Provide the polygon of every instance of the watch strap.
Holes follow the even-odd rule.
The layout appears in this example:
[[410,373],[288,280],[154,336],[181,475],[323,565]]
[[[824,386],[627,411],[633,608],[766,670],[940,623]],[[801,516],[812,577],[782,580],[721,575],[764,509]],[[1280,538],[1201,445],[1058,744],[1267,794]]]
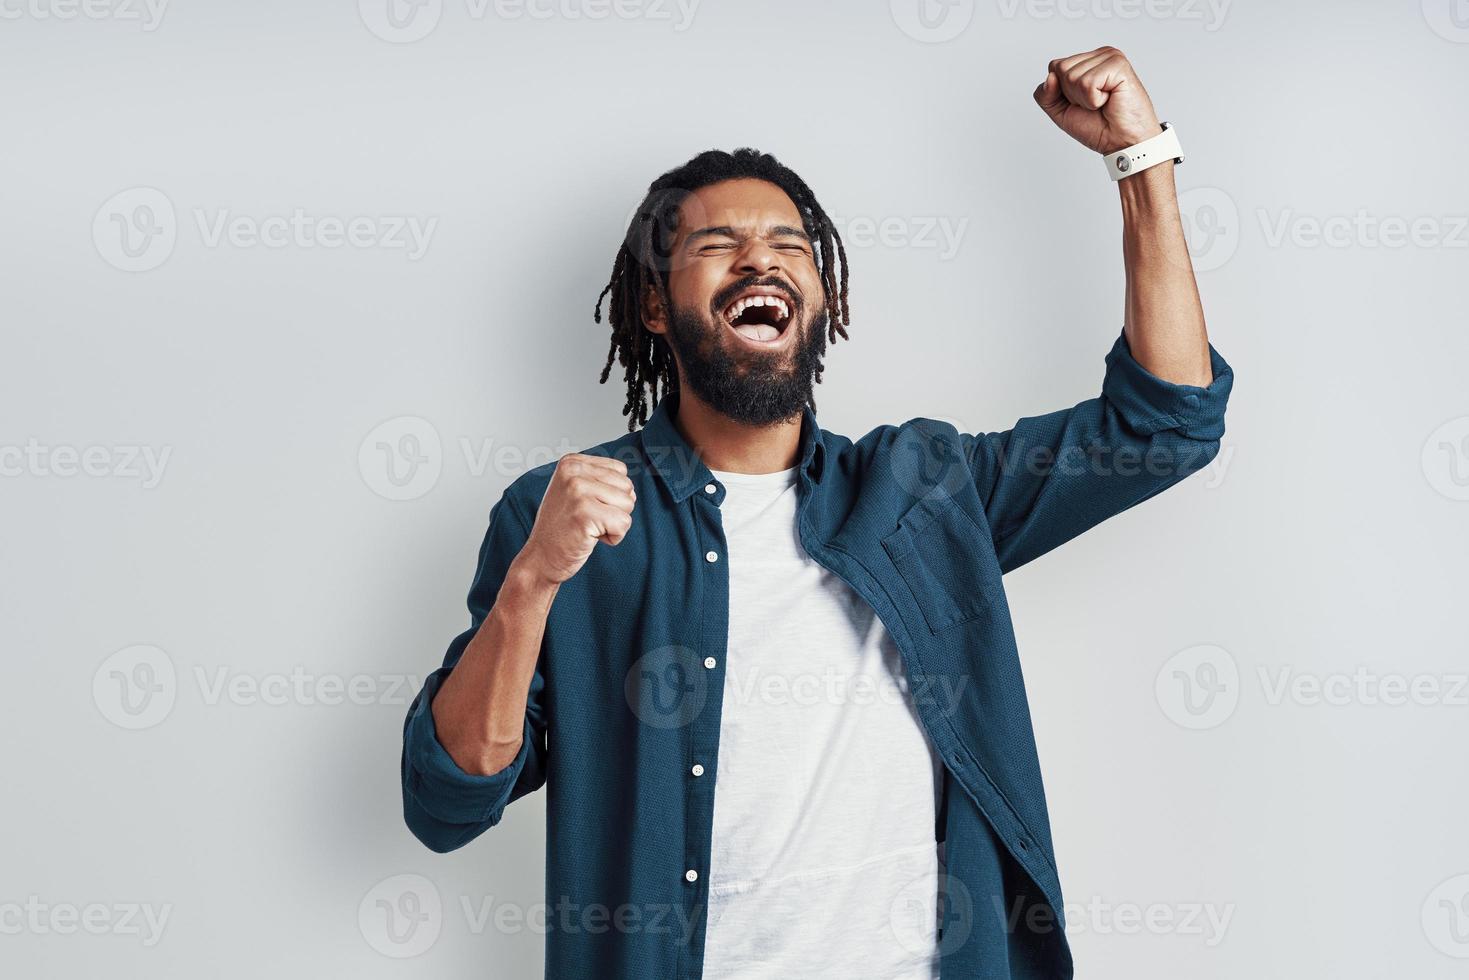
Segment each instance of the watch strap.
[[1141,172],[1153,166],[1171,159],[1176,163],[1182,163],[1184,158],[1176,131],[1166,120],[1162,125],[1163,131],[1157,135],[1141,142],[1106,155],[1104,159],[1111,179],[1117,181]]

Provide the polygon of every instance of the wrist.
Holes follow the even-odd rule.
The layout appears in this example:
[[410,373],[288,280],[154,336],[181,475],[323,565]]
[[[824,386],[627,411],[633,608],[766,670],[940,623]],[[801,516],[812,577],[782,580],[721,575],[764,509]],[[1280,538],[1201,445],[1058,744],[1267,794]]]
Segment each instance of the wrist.
[[523,550],[511,563],[501,586],[500,597],[513,602],[523,602],[533,605],[548,605],[559,590],[560,582],[549,575],[535,562],[534,557]]
[[1177,197],[1174,172],[1176,164],[1170,160],[1151,167],[1141,172],[1117,181],[1118,193],[1125,214],[1156,210],[1161,207],[1177,211]]

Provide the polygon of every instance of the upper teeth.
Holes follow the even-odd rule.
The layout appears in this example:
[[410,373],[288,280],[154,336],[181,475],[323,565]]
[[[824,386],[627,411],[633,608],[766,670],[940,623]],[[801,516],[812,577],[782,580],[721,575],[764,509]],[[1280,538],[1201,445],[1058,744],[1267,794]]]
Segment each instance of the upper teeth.
[[736,300],[726,311],[726,318],[731,322],[736,321],[747,307],[756,306],[774,306],[783,320],[789,317],[788,307],[784,300],[776,296],[755,295]]

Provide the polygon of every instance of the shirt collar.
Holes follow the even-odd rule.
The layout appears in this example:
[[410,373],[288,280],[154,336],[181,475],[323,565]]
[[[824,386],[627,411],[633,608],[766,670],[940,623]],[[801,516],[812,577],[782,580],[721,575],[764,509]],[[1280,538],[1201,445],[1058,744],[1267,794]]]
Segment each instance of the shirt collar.
[[[677,415],[679,393],[675,391],[664,396],[656,406],[640,433],[644,452],[654,470],[669,489],[677,502],[681,502],[695,492],[713,481],[713,474],[688,444],[674,423]],[[818,479],[824,456],[822,441],[814,412],[808,405],[803,408],[799,452],[798,472]]]

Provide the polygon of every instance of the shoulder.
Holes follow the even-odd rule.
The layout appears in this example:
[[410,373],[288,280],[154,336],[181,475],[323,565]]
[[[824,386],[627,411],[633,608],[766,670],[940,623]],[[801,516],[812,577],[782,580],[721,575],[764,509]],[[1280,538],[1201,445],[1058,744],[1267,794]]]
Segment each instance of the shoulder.
[[878,425],[854,442],[843,437],[837,437],[849,447],[848,451],[859,457],[868,457],[920,449],[930,453],[947,449],[958,451],[963,445],[962,435],[954,422],[940,418],[916,417],[900,423]]

